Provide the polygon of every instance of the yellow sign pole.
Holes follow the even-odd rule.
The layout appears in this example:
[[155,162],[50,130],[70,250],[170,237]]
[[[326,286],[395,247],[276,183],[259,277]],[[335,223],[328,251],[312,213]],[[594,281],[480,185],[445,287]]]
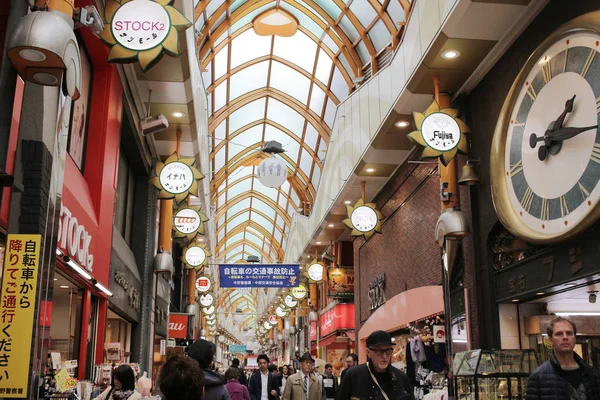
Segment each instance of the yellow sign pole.
[[30,361],[32,350],[32,337],[37,289],[37,282],[40,258],[41,234],[8,234],[5,258],[4,262],[0,308],[0,397],[27,398],[27,393]]

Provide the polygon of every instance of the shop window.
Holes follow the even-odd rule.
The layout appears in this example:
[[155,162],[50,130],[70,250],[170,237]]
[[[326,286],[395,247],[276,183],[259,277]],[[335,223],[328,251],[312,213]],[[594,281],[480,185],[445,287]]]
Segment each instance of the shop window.
[[81,81],[80,98],[72,103],[68,139],[68,145],[67,149],[69,154],[75,163],[82,172],[84,167],[86,143],[89,114],[89,106],[91,102],[91,91],[93,74],[93,70],[91,60],[85,48],[82,44],[83,40],[79,39],[79,48],[81,56]]
[[115,199],[114,224],[128,245],[131,245],[134,197],[134,174],[128,161],[121,148],[119,159],[117,189]]
[[[123,362],[127,363],[130,362],[131,341],[132,329],[132,324],[122,318],[110,309],[109,308],[107,316],[107,325],[105,337],[105,345],[110,344],[118,348]],[[107,358],[105,353],[105,362],[111,362]]]

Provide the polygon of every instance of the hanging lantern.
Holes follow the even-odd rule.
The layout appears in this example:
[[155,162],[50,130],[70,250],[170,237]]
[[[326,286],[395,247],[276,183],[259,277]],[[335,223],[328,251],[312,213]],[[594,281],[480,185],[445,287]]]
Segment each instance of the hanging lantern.
[[[275,188],[279,187],[287,180],[288,172],[286,164],[279,158],[273,155],[265,159],[258,165],[257,170],[258,180],[265,186],[271,188]],[[263,147],[263,152],[271,154],[276,154],[283,153],[284,151],[280,143],[275,141],[269,141]]]

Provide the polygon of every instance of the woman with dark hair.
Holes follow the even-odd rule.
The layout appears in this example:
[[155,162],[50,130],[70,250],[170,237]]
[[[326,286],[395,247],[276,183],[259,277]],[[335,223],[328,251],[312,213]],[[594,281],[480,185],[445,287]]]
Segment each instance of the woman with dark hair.
[[114,371],[111,386],[93,400],[138,400],[142,398],[142,396],[139,392],[135,391],[135,373],[129,365],[124,364],[117,367]]
[[198,363],[192,358],[173,354],[161,368],[158,380],[159,387],[166,400],[201,400],[204,395],[204,374]]
[[234,367],[230,367],[225,374],[225,378],[227,382],[225,386],[229,394],[231,400],[250,400],[249,392],[247,387],[239,383],[239,378],[240,372],[238,368]]

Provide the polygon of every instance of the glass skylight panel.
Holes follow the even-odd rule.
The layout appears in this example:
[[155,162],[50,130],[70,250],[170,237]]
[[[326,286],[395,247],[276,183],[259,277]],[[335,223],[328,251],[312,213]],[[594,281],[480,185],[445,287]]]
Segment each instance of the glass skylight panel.
[[338,20],[337,19],[341,13],[341,9],[331,0],[316,0],[315,3],[317,3],[320,7],[326,11],[328,15],[332,17],[334,20]]
[[329,56],[324,50],[320,50],[319,58],[317,62],[317,69],[316,67],[315,77],[325,85],[328,85],[331,72],[331,67],[333,63],[332,59]]
[[295,171],[296,167],[297,158],[293,159],[294,160],[289,160],[289,156],[288,158],[284,157],[282,157],[282,159],[286,165],[290,170]]
[[300,206],[299,197],[295,190],[293,190],[291,194],[291,199],[295,206],[298,207]]
[[406,18],[404,10],[400,4],[399,2],[390,1],[387,7],[387,11],[391,18],[393,23],[394,23],[397,27],[399,22],[403,22]]
[[344,16],[341,20],[339,24],[340,28],[341,27],[352,43],[356,42],[360,37],[359,33],[358,32],[352,23],[347,16]]
[[230,200],[234,198],[238,195],[250,190],[251,190],[251,179],[246,179],[228,188],[228,199]]
[[229,45],[227,44],[217,53],[213,60],[214,62],[215,73],[213,78],[216,80],[222,76],[227,72],[228,48]]
[[224,166],[225,162],[225,147],[223,147],[216,153],[215,158],[215,171],[217,171],[217,172]]
[[239,202],[232,205],[229,205],[228,209],[228,213],[232,212],[231,213],[231,215],[235,215],[237,212],[241,211],[250,207],[250,203],[251,199],[250,198],[246,198],[246,199],[239,201]]
[[[197,31],[200,32],[204,26],[205,22],[204,14],[200,14],[197,20],[195,21],[194,26]],[[196,4],[199,0],[195,0]]]
[[225,205],[226,199],[226,193],[224,192],[223,194],[219,195],[217,203],[217,207],[220,209],[221,208]]
[[200,0],[194,0],[194,7],[195,9],[198,4]]
[[265,195],[271,199],[276,203],[277,199],[278,190],[274,188],[270,188],[263,185],[260,182],[257,178],[253,178],[254,180],[254,190],[260,193]]
[[216,87],[214,91],[215,99],[215,111],[217,111],[221,108],[226,105],[227,87],[228,83],[227,81],[223,81],[220,85]]
[[249,220],[250,212],[246,212],[231,220],[228,221],[226,225],[228,232],[230,231],[240,224],[244,222]]
[[296,211],[296,206],[291,202],[288,203],[287,211],[288,215],[293,216],[293,212],[294,214]]
[[220,185],[218,189],[218,192],[216,193],[222,193],[224,190],[226,186],[226,181],[223,181]]
[[319,37],[324,32],[323,29],[308,16],[296,8],[287,3],[283,2],[280,4],[282,8],[289,12],[297,18],[300,23],[300,25],[304,27],[317,37]]
[[210,0],[205,9],[206,15],[210,18],[215,11],[226,1],[224,0]]
[[352,69],[349,62],[344,54],[340,53],[338,57],[338,59],[347,73],[353,76]]
[[246,233],[246,240],[248,240],[252,242],[257,245],[257,246],[262,247],[264,243],[263,240],[260,239],[254,235],[249,233]]
[[275,241],[281,243],[283,237],[282,232],[276,229],[273,236]]
[[223,23],[227,16],[227,13],[225,12],[220,15],[215,23],[211,28],[210,30],[211,34],[218,28],[221,23]]
[[267,219],[256,213],[252,213],[251,219],[255,222],[263,227],[268,231],[272,231],[273,227],[273,223],[267,220]]
[[253,174],[253,166],[244,166],[238,168],[227,177],[227,181],[230,186],[239,180],[246,176]]
[[323,104],[325,97],[325,92],[318,86],[313,84],[313,89],[312,89],[310,105],[310,109],[318,115],[321,116],[323,108]]
[[319,185],[321,172],[320,168],[318,166],[316,164],[313,170],[313,174],[311,178],[311,181],[316,190],[317,189]]
[[369,62],[371,61],[371,57],[365,44],[363,40],[361,40],[356,47],[355,47],[360,57],[362,64],[365,65]]
[[328,99],[328,100],[323,120],[330,128],[332,128],[334,123],[334,120],[337,108],[331,99]]
[[271,69],[270,86],[292,96],[296,99],[305,104],[307,103],[309,88],[311,83],[309,79],[300,73],[285,65],[273,60]]
[[302,156],[300,162],[300,169],[305,173],[307,177],[310,176],[311,169],[313,161],[312,157],[305,148],[302,152]]
[[291,37],[284,37],[276,36],[273,50],[273,54],[287,60],[303,69],[311,74],[314,66],[314,62],[318,45],[305,34],[298,30],[295,35]]
[[207,110],[209,118],[211,116],[213,111],[212,106],[212,93],[208,93],[207,96]]
[[286,249],[287,239],[284,238],[282,241],[281,246],[284,250]]
[[381,50],[391,42],[391,36],[387,28],[382,20],[380,19],[374,25],[369,32],[369,36],[377,52]]
[[228,238],[225,245],[227,249],[229,247],[236,242],[242,240],[243,238],[243,233],[237,233],[239,234],[235,234],[235,235]]
[[318,133],[314,127],[310,124],[308,124],[305,133],[304,141],[307,146],[315,152],[317,151],[316,146],[317,145]]
[[322,43],[324,43],[333,53],[337,53],[339,51],[339,47],[336,44],[332,37],[328,34],[326,34],[322,39]]
[[369,3],[368,1],[353,1],[349,7],[352,12],[357,18],[364,28],[370,25],[373,20],[377,17],[377,14],[373,7]]
[[257,210],[261,212],[273,220],[275,219],[276,213],[274,209],[272,207],[261,200],[255,197],[254,196],[252,203],[252,208]]
[[272,36],[260,36],[255,33],[253,29],[248,29],[232,41],[231,70],[242,64],[251,60],[270,54]]
[[269,105],[267,114],[267,118],[285,127],[301,138],[304,122],[304,118],[298,113],[288,106],[277,100],[270,98],[269,101]]
[[224,237],[225,233],[225,229],[224,229],[220,231],[217,236],[217,241],[220,242]]
[[[225,222],[225,218],[226,220],[225,214],[224,214],[220,216],[218,220],[218,227],[221,227]],[[224,194],[223,197],[224,198],[225,198]]]
[[275,5],[275,0],[251,12],[246,14],[230,27],[230,33],[232,34],[244,26],[249,23],[259,14],[268,9],[273,7]]
[[289,181],[287,180],[280,186],[280,190],[285,193],[289,193],[290,185]]
[[280,193],[280,195],[278,201],[279,206],[284,210],[286,210],[287,204],[287,199],[284,195]]
[[234,144],[246,148],[252,146],[259,142],[262,142],[263,124],[260,124],[244,131],[238,134],[231,139],[230,140],[230,146]]
[[246,125],[250,123],[263,118],[264,116],[265,98],[261,98],[250,103],[232,113],[229,117],[229,131],[233,132]]
[[230,35],[226,29],[219,38],[214,42],[214,46],[216,47],[224,40]]
[[230,8],[230,13],[236,12],[234,11],[241,6],[247,0],[235,0],[233,4]]
[[239,245],[234,248],[230,249],[227,249],[227,254],[230,255],[236,255],[234,254],[239,253],[241,254],[243,250],[243,245]]
[[[279,217],[276,222],[277,225],[283,233],[285,227],[285,223],[283,219],[280,217]],[[276,232],[279,230],[274,231]]]
[[331,86],[331,91],[333,92],[340,102],[343,102],[347,98],[349,89],[347,84],[340,70],[336,67],[334,70]]
[[319,145],[319,150],[317,154],[321,161],[323,161],[325,158],[327,151],[327,145],[325,141],[326,140],[321,139]]
[[245,250],[246,253],[257,256],[261,257],[261,256],[260,252],[253,247],[249,245],[246,245]]

